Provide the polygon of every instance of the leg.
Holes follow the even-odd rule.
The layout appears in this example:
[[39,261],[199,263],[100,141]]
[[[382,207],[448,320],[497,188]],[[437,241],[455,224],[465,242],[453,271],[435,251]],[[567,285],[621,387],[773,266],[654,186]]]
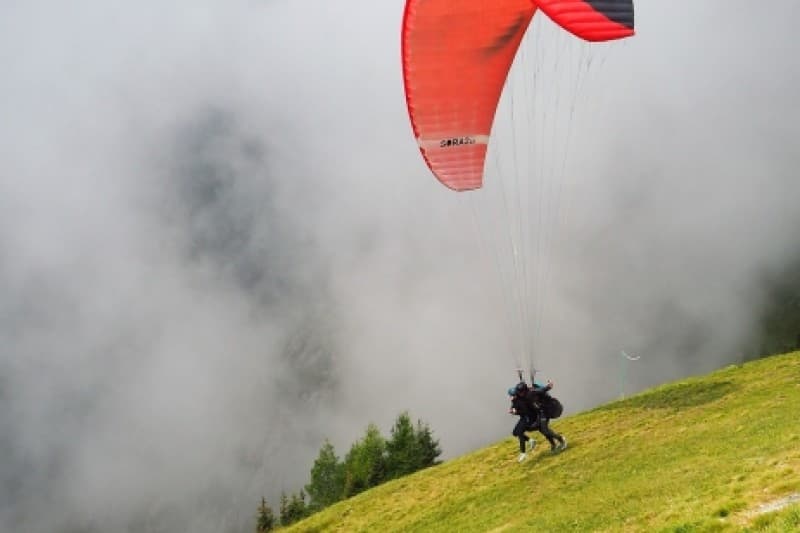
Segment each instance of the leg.
[[528,424],[525,418],[521,416],[519,419],[512,432],[512,435],[518,437],[519,441],[520,453],[523,454],[525,453],[526,444],[529,439],[529,437],[525,434]]
[[549,428],[549,419],[542,416],[539,422],[539,430],[546,438],[550,444],[552,450],[556,450],[556,441],[558,441],[563,447],[564,441],[563,437]]

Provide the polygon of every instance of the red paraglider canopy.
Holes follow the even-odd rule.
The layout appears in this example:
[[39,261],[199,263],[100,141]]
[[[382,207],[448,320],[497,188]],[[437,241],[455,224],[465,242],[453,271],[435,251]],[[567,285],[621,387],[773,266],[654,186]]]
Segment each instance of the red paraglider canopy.
[[413,130],[423,157],[435,176],[447,187],[459,191],[481,188],[485,157],[491,129],[501,92],[516,52],[535,12],[539,8],[558,24],[577,36],[590,41],[605,41],[633,35],[633,0],[471,0],[407,0],[402,29],[402,60],[407,103]]

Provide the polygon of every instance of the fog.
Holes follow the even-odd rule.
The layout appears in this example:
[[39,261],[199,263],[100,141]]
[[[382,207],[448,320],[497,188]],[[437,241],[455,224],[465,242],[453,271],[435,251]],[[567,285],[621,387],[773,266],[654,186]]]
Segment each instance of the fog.
[[[0,4],[0,457],[0,531],[250,531],[258,500],[301,489],[324,438],[330,438],[341,456],[372,421],[386,433],[401,410],[430,424],[447,459],[504,438],[513,426],[503,391],[515,382],[514,320],[506,317],[509,295],[496,288],[513,279],[492,269],[492,252],[478,241],[509,236],[489,199],[468,200],[439,185],[422,162],[408,122],[398,53],[403,2],[184,1],[123,3],[85,0],[78,5],[14,0]],[[547,254],[529,258],[547,271],[527,297],[536,314],[534,364],[571,413],[666,380],[709,371],[745,357],[761,304],[763,275],[797,254],[800,110],[795,101],[800,72],[792,24],[800,15],[796,2],[775,0],[768,11],[740,2],[638,2],[637,37],[601,48],[574,101],[576,118],[566,124],[537,107],[529,126],[545,115],[569,155],[549,228]],[[503,169],[513,164],[501,130],[513,121],[515,111],[500,110],[494,146]],[[524,94],[522,72],[538,59],[533,52],[516,66],[510,84]],[[534,129],[517,141],[543,149]],[[533,28],[560,35],[545,18]],[[622,368],[621,350],[641,357]],[[563,54],[578,59],[584,46]],[[502,178],[490,171],[487,188]]]

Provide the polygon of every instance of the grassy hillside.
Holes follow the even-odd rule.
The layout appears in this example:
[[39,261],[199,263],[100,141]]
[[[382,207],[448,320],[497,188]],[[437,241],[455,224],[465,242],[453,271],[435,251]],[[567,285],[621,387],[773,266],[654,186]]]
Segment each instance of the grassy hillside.
[[553,456],[543,439],[537,438],[540,444],[524,463],[517,463],[517,442],[511,437],[486,448],[362,493],[292,526],[283,531],[493,531],[517,531],[524,528],[546,531],[800,531],[800,351],[728,367],[704,377],[681,380],[583,413],[554,421],[553,427],[569,438],[569,450]]

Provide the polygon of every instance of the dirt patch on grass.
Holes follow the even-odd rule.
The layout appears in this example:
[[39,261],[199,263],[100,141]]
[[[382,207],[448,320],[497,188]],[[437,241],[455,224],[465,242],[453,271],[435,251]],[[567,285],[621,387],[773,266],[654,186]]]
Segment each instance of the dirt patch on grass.
[[800,502],[800,491],[760,505],[756,510],[752,511],[752,515],[759,515],[780,510],[794,503]]

